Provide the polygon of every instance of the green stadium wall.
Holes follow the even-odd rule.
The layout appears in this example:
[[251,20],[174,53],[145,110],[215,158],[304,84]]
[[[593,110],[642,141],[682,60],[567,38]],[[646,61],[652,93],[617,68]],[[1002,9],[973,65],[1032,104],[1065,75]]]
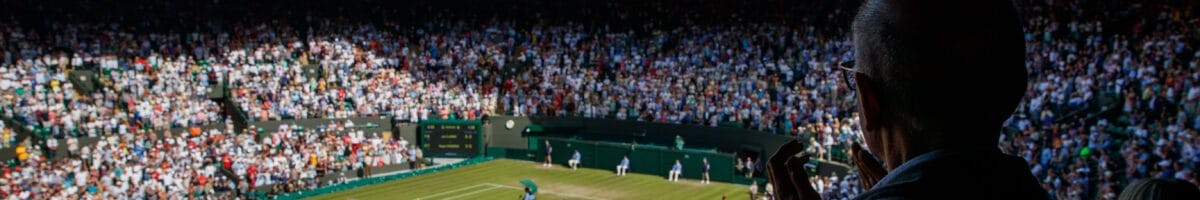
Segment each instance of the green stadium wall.
[[[552,148],[551,156],[555,165],[565,165],[577,149],[581,155],[581,167],[612,170],[618,165],[624,156],[629,156],[630,162],[630,172],[646,174],[666,176],[676,160],[680,161],[683,167],[683,172],[681,177],[691,179],[701,179],[703,170],[702,160],[707,158],[711,166],[710,175],[712,181],[733,182],[735,176],[734,171],[735,159],[732,154],[686,150],[679,150],[624,143],[616,143],[589,141],[554,138],[539,138],[538,143],[544,145],[544,141],[549,141]],[[545,149],[538,150],[537,162],[544,159]]]
[[[794,138],[787,136],[734,127],[715,127],[630,121],[626,120],[598,119],[567,117],[525,117],[495,116],[485,120],[485,144],[488,156],[499,158],[526,160],[541,162],[544,158],[544,139],[538,138],[569,138],[582,143],[590,142],[601,145],[586,146],[572,146],[564,148],[552,143],[555,148],[554,157],[555,164],[565,164],[574,148],[580,148],[584,158],[583,167],[607,169],[612,170],[620,160],[620,155],[631,152],[628,146],[636,142],[637,150],[655,149],[671,152],[699,152],[742,157],[750,156],[757,160],[768,158],[774,155],[775,150]],[[653,155],[636,152],[631,155],[631,172],[665,175],[676,157],[666,154]],[[823,175],[846,174],[850,167],[842,162],[814,162],[817,168],[810,173]],[[691,178],[699,176],[700,168],[689,168],[689,160],[700,162],[698,158],[694,158],[695,154],[684,154],[688,157],[679,157],[685,166],[684,177]],[[717,177],[718,164],[713,156],[708,158],[713,167],[709,174],[713,180],[728,181],[727,179]],[[685,150],[669,149],[674,143],[676,134],[685,139]],[[733,183],[749,184],[751,180],[737,173],[733,178]],[[505,127],[505,123],[511,119],[514,124],[512,128]],[[656,162],[634,161],[635,159],[659,160]],[[732,164],[737,157],[733,157],[728,163]],[[537,127],[532,131],[525,131],[530,127]],[[588,149],[593,149],[594,153],[587,153]],[[618,142],[595,142],[597,141],[620,141]],[[642,171],[649,169],[662,169],[658,170]],[[755,175],[761,177],[761,171]]]

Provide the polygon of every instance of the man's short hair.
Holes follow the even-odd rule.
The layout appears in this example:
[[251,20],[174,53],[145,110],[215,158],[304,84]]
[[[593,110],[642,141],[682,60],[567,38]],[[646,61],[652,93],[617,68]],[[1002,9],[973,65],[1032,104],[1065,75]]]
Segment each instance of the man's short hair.
[[1118,199],[1123,200],[1147,200],[1170,199],[1193,199],[1200,198],[1200,192],[1195,185],[1180,179],[1151,179],[1147,178],[1133,182],[1122,191]]
[[996,144],[1000,125],[1010,116],[1023,96],[1027,82],[1025,63],[1025,49],[1021,22],[1012,3],[1006,0],[868,0],[862,7],[852,26],[858,67],[871,81],[858,84],[871,84],[875,90],[875,95],[886,108],[878,115],[884,120],[900,120],[909,134],[938,133],[943,135],[916,135],[928,139],[942,139],[968,145]]

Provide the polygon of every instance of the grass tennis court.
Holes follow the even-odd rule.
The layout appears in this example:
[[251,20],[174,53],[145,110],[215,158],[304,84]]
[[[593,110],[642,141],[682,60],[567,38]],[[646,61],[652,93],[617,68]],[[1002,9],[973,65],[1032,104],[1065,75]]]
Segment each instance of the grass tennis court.
[[618,177],[610,170],[588,169],[584,168],[574,171],[562,165],[546,168],[539,163],[524,161],[500,159],[476,165],[384,183],[318,196],[310,199],[334,200],[351,199],[365,200],[370,199],[519,199],[525,187],[518,182],[523,179],[531,179],[539,186],[538,199],[585,199],[589,200],[644,199],[720,199],[723,195],[730,199],[748,199],[747,186],[715,182],[705,185],[700,184],[698,180],[682,179],[678,182],[668,182],[665,177],[631,173],[623,177]]

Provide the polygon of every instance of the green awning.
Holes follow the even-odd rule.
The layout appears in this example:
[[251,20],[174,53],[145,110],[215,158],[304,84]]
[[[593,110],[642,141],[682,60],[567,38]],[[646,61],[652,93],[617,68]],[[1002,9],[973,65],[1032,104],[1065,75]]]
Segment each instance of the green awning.
[[520,182],[527,187],[530,188],[531,192],[536,193],[537,193],[538,189],[537,185],[531,180],[529,179],[523,179],[525,180],[521,180]]

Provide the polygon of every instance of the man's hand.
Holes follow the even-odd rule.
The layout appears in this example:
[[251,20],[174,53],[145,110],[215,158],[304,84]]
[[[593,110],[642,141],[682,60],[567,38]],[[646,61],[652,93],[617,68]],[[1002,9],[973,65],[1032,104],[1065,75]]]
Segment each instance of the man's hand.
[[775,193],[775,199],[821,199],[819,193],[814,189],[809,181],[804,165],[809,161],[810,155],[804,155],[798,158],[794,156],[804,151],[803,145],[796,140],[791,140],[780,147],[774,155],[767,161],[768,179],[773,185]]
[[889,173],[876,158],[871,153],[867,151],[857,143],[853,143],[851,149],[855,165],[858,170],[860,185],[864,189],[869,190]]

